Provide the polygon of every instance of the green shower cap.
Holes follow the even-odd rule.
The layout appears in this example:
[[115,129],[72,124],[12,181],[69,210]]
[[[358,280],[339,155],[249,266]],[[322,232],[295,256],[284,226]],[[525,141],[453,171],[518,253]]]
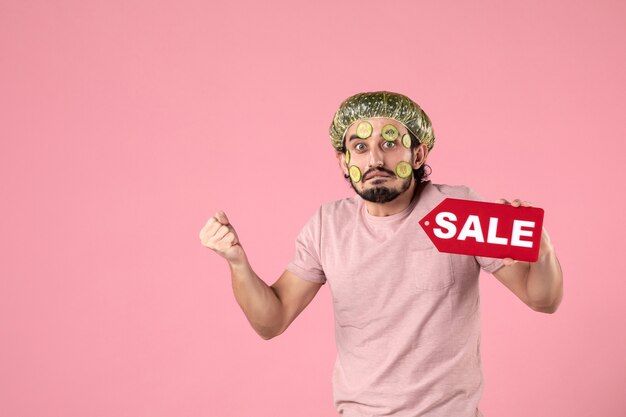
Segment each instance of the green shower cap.
[[329,131],[333,147],[340,152],[344,150],[344,136],[349,127],[355,122],[361,119],[372,118],[388,118],[396,120],[405,126],[409,132],[423,144],[427,144],[429,151],[434,147],[435,138],[430,119],[422,109],[408,97],[397,93],[382,91],[361,93],[351,96],[342,103],[335,114]]

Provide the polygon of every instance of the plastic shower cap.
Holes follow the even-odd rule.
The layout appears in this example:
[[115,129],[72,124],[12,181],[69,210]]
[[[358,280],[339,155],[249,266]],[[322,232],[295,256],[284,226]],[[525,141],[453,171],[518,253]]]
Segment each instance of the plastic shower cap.
[[340,152],[344,150],[344,136],[349,127],[358,120],[368,118],[390,118],[402,123],[409,131],[415,137],[422,143],[427,145],[430,152],[434,145],[435,138],[430,119],[422,109],[408,97],[397,93],[381,91],[361,93],[351,96],[342,103],[335,114],[329,131],[333,147]]

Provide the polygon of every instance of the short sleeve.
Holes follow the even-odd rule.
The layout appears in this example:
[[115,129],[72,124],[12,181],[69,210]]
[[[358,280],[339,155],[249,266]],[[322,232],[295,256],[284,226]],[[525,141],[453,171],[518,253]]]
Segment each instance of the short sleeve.
[[302,279],[322,284],[326,283],[326,279],[321,262],[321,241],[322,211],[320,207],[305,225],[297,236],[295,248],[295,255],[288,265],[287,270],[293,273]]
[[[503,259],[475,256],[476,260],[482,269],[490,273],[493,273],[500,268],[503,264]],[[468,200],[479,201],[483,202],[484,200],[479,194],[472,189],[468,187],[467,190],[468,193],[467,198]]]
[[477,261],[482,269],[492,274],[496,271],[503,266],[503,259],[484,257],[475,256],[476,261]]

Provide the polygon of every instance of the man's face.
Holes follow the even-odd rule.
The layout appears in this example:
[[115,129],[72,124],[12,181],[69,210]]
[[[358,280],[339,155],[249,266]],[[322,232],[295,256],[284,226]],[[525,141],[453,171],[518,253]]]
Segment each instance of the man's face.
[[346,154],[339,154],[340,162],[345,174],[350,176],[350,182],[355,191],[365,200],[380,203],[385,203],[391,201],[410,188],[413,177],[413,168],[417,168],[413,153],[410,148],[410,142],[403,136],[408,134],[408,130],[400,123],[392,119],[384,118],[360,119],[352,124],[346,133],[345,138]]

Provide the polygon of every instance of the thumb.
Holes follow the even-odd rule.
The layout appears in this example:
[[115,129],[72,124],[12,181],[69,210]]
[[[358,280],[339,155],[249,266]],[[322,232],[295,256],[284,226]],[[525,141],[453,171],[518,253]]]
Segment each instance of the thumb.
[[510,266],[518,262],[519,261],[514,260],[511,258],[505,257],[507,258],[503,258],[503,264],[506,266]]
[[226,215],[223,211],[218,211],[215,216],[218,221],[223,225],[228,225],[229,223],[229,221]]

